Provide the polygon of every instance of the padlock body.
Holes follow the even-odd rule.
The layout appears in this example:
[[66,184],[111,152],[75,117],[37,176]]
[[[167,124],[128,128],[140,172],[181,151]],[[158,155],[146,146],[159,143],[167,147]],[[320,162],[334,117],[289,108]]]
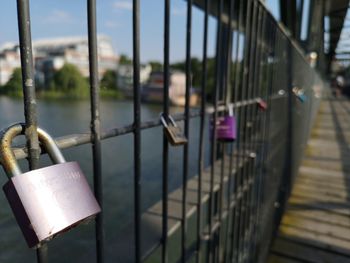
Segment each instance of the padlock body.
[[298,96],[298,98],[301,102],[305,102],[307,98],[305,94],[298,94],[297,98]]
[[90,188],[88,183],[77,162],[68,162],[35,170],[13,177],[4,185],[3,189],[10,205],[29,247],[37,247],[44,241],[49,240],[58,234],[66,231],[83,221],[91,218],[101,211],[101,209],[96,200]]
[[182,145],[187,143],[187,139],[184,135],[182,129],[178,126],[168,126],[164,128],[166,133],[166,135],[171,145],[175,146]]
[[236,120],[235,116],[234,116],[226,115],[228,116],[219,117],[218,119],[216,131],[217,133],[217,139],[220,141],[229,141],[227,142],[234,141],[236,138]]
[[266,102],[262,100],[259,100],[258,105],[259,108],[264,111],[267,110],[268,107]]

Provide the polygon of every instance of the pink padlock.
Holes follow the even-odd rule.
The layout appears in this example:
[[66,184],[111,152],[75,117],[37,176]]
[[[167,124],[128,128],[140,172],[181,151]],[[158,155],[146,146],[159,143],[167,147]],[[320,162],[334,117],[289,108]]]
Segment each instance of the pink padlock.
[[17,135],[24,134],[25,130],[25,124],[15,124],[2,132],[0,138],[0,155],[3,167],[9,178],[8,182],[3,187],[6,196],[29,247],[34,248],[40,247],[44,243],[76,226],[93,218],[101,211],[101,209],[94,196],[84,175],[77,162],[66,162],[60,150],[51,136],[45,131],[38,127],[38,133],[39,139],[43,147],[55,164],[50,166],[23,173],[18,165],[15,157],[11,149],[11,142]]

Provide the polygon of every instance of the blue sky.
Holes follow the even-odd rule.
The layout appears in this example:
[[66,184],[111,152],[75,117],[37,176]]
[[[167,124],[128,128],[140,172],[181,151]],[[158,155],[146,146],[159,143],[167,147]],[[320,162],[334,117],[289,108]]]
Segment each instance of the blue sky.
[[[87,34],[86,19],[86,0],[61,0],[57,1],[37,0],[31,0],[32,37],[35,39],[78,35],[83,36]],[[98,33],[109,35],[112,39],[113,45],[118,54],[123,54],[132,55],[132,0],[101,0],[97,1]],[[141,61],[156,60],[162,61],[163,41],[163,24],[164,0],[141,0]],[[179,61],[185,59],[186,11],[186,1],[182,0],[171,0],[171,61]],[[0,45],[5,42],[12,41],[18,42],[17,16],[16,9],[16,1],[12,0],[1,0],[2,4],[0,19]],[[203,12],[193,7],[192,52],[193,56],[201,57],[202,52],[203,28]],[[213,57],[215,49],[215,44],[216,22],[211,17],[209,25],[209,55]],[[267,0],[267,4],[272,7],[273,13],[277,13],[277,0]]]

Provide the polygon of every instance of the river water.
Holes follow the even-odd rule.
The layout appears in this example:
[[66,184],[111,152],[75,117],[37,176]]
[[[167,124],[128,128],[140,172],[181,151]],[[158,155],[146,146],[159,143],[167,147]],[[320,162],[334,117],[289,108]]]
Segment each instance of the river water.
[[[106,245],[110,241],[115,240],[122,229],[133,220],[133,134],[129,134],[105,140],[102,143],[104,201]],[[90,105],[88,100],[39,100],[38,105],[38,118],[40,126],[56,137],[74,133],[83,133],[89,131],[90,117]],[[142,135],[142,209],[146,209],[156,202],[161,199],[162,173],[162,131],[161,127],[144,130]],[[0,263],[12,263],[35,262],[35,251],[27,248],[26,244],[12,214],[3,192],[1,190],[0,195]],[[95,245],[93,224],[79,227],[49,242],[49,252],[50,262],[86,262],[86,254],[92,255],[90,262],[94,262],[94,253]],[[133,115],[133,103],[110,100],[101,100],[101,116],[103,129],[118,127],[132,123]],[[0,125],[1,129],[12,123],[24,120],[23,100],[4,97],[0,97]],[[62,151],[68,161],[78,161],[89,181],[92,182],[92,162],[91,145],[84,145]],[[183,147],[170,147],[169,180],[169,189],[172,190],[180,186],[182,182],[182,157]],[[190,123],[190,176],[197,174],[199,118],[193,118]],[[142,121],[146,121],[159,116],[161,105],[142,105]],[[107,262],[122,262],[118,257],[117,251],[107,253]],[[4,185],[7,179],[0,167],[0,185]],[[171,112],[182,112],[183,108],[171,108]],[[48,164],[48,158],[43,157],[43,166]],[[209,139],[207,127],[205,137]],[[208,149],[206,149],[206,160],[208,160]],[[25,165],[25,161],[21,161],[21,165]]]

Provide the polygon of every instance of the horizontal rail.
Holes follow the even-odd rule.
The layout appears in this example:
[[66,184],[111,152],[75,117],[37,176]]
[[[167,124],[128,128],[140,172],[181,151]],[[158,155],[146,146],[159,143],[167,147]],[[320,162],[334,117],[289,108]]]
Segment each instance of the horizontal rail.
[[[92,142],[92,134],[88,132],[84,133],[72,134],[59,137],[55,138],[56,143],[60,149],[67,149],[72,147],[84,145]],[[107,130],[101,132],[101,140],[109,139],[115,137],[128,134],[134,132],[134,126],[132,124],[118,127]],[[227,111],[229,107],[238,108],[246,106],[253,105],[257,103],[257,99],[260,99],[260,97],[256,97],[258,98],[245,101],[241,101],[234,103],[230,103],[229,106],[224,105],[218,106],[217,112]],[[141,123],[140,128],[142,130],[158,127],[163,125],[159,118],[154,118],[154,119]],[[25,146],[18,146],[13,148],[15,156],[18,160],[27,158],[28,156],[27,150]],[[181,121],[185,120],[185,116],[182,114],[174,114],[173,118],[176,121]],[[200,117],[200,112],[197,110],[190,112],[190,118],[195,118]],[[280,99],[287,96],[278,94],[271,97],[272,100]],[[211,114],[214,112],[213,107],[208,106],[206,110],[206,114]],[[41,154],[47,153],[42,149]]]

